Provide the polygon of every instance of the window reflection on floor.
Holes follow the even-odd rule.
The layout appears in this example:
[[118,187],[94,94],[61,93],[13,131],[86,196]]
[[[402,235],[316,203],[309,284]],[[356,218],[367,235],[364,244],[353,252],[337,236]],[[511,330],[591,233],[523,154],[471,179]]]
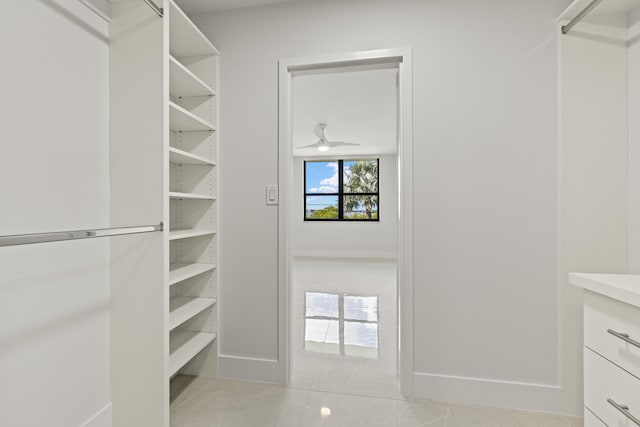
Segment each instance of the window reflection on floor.
[[378,296],[364,296],[339,293],[305,292],[305,339],[304,346],[305,350],[324,353],[360,357],[378,358],[379,337],[378,330]]

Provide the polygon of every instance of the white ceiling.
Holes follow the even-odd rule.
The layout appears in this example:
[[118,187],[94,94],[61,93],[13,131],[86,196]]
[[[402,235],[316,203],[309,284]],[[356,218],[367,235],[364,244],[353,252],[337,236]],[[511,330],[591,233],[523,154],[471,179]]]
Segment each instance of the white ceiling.
[[176,0],[179,5],[186,13],[191,14],[214,12],[231,9],[259,6],[270,4],[294,1],[304,1],[302,0]]
[[[296,75],[293,80],[293,156],[327,156],[392,154],[396,152],[397,140],[397,95],[396,82],[397,68],[375,69],[361,69],[310,75]],[[318,138],[314,133],[314,128],[319,123],[327,123],[325,134],[328,141],[339,141],[359,143],[359,146],[349,146],[333,147],[327,152],[321,152],[315,148],[295,148],[317,142]]]

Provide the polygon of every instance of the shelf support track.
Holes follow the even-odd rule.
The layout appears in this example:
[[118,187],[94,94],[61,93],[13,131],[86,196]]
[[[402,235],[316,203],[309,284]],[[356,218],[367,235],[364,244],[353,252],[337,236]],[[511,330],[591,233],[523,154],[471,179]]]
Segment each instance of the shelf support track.
[[588,5],[577,15],[566,25],[562,26],[561,29],[562,34],[566,34],[579,22],[594,9],[604,0],[594,0]]
[[156,4],[153,0],[144,0],[145,3],[150,7],[161,17],[165,16],[164,15],[164,9]]
[[164,227],[162,222],[157,225],[126,227],[99,229],[53,232],[29,234],[12,235],[0,236],[0,247],[52,242],[71,240],[76,240],[92,238],[117,236],[152,232],[163,231]]

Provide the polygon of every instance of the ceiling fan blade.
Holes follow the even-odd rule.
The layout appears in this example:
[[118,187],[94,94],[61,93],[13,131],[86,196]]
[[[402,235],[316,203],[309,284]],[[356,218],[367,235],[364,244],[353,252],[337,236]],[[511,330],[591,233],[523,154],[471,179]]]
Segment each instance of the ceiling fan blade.
[[328,144],[333,147],[336,146],[358,146],[361,144],[357,143],[352,143],[340,141],[328,141]]
[[322,141],[318,141],[314,143],[309,145],[303,146],[294,147],[297,149],[307,148],[311,148],[318,147],[320,144],[321,146]]

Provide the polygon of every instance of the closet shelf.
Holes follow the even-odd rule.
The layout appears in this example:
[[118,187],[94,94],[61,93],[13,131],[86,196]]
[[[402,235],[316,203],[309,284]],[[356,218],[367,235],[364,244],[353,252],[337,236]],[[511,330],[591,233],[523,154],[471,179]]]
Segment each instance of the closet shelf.
[[170,263],[169,282],[170,286],[181,282],[201,274],[212,270],[216,268],[216,264],[190,263]]
[[170,129],[173,131],[215,131],[215,127],[209,123],[178,105],[173,102],[169,102],[170,110]]
[[215,298],[203,298],[179,296],[170,299],[169,331],[171,331],[185,322],[194,317],[215,304],[216,300]]
[[181,63],[170,55],[170,69],[169,73],[170,77],[170,94],[175,97],[215,96],[215,91]]
[[212,56],[219,55],[218,51],[213,45],[191,21],[183,11],[171,0],[169,4],[170,27],[169,31],[170,37],[170,54],[176,57],[201,56]]
[[170,158],[170,162],[174,164],[201,165],[214,166],[215,162],[209,160],[204,157],[200,156],[172,147],[170,147],[169,150]]
[[172,377],[193,358],[208,345],[216,339],[216,333],[181,331],[176,331],[171,334],[170,345],[169,377]]
[[183,200],[187,199],[196,200],[215,200],[215,197],[211,195],[201,194],[190,193],[178,192],[169,192],[169,195],[170,199],[174,199]]
[[169,241],[189,238],[204,236],[216,234],[216,230],[174,230],[169,232]]

